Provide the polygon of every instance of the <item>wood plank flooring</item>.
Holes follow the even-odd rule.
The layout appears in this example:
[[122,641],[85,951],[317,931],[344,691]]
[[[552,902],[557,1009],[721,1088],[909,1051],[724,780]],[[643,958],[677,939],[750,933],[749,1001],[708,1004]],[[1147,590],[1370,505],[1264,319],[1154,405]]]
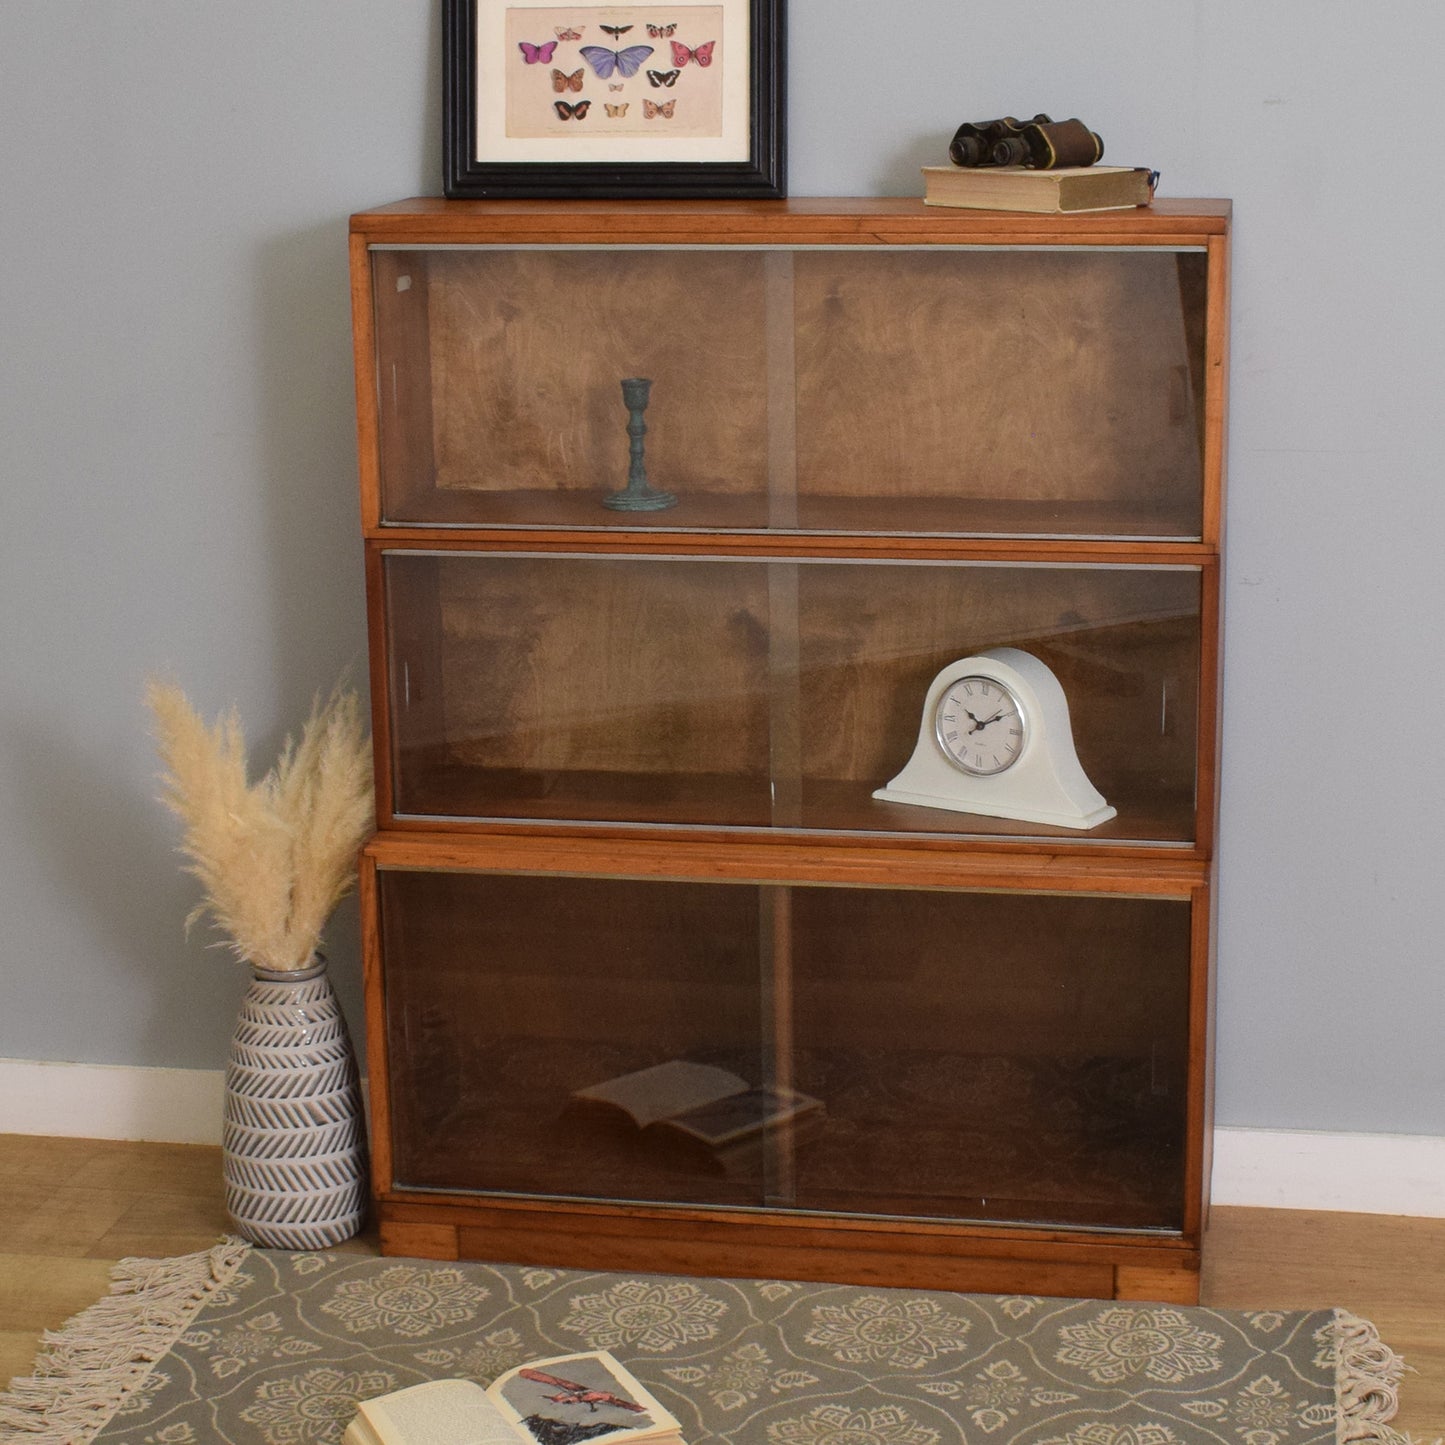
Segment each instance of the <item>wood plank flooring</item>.
[[[229,1229],[221,1194],[219,1151],[215,1148],[0,1135],[0,1382],[29,1371],[41,1331],[57,1325],[107,1292],[109,1266],[127,1255],[165,1256],[206,1248]],[[1445,1220],[1217,1208],[1206,1245],[1204,1302],[1228,1308],[1347,1308],[1376,1322],[1384,1339],[1414,1367],[1405,1380],[1395,1428],[1427,1441],[1445,1433]],[[345,1248],[376,1253],[375,1238],[364,1235]]]

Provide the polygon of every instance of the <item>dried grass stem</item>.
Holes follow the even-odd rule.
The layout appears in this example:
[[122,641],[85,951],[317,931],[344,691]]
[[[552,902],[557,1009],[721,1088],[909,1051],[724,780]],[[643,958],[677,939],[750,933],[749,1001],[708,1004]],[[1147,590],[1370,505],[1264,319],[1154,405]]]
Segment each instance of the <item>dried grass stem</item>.
[[177,685],[152,681],[146,690],[164,771],[162,800],[185,824],[181,849],[205,893],[186,925],[208,915],[237,955],[258,968],[289,972],[308,966],[334,907],[354,884],[357,853],[372,825],[371,755],[356,694],[338,688],[324,705],[316,698],[298,743],[288,738],[274,767],[254,785],[248,780],[245,739],[234,707],[209,728]]

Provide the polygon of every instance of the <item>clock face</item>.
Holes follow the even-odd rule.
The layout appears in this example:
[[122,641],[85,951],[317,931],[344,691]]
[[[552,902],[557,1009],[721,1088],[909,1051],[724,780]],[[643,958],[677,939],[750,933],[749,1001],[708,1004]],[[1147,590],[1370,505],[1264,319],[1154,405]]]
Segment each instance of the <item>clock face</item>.
[[1004,772],[1022,756],[1028,726],[1015,695],[997,679],[971,674],[950,683],[935,708],[935,737],[946,758],[963,771],[976,776],[988,776]]

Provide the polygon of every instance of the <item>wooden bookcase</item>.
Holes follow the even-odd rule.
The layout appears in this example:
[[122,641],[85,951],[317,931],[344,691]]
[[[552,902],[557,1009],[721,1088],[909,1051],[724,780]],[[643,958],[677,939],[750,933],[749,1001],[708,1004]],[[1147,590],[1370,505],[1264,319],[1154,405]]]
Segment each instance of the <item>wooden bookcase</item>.
[[[1067,218],[926,208],[913,199],[755,202],[447,202],[423,198],[352,218],[352,276],[379,824],[362,866],[375,1193],[385,1251],[433,1257],[1110,1297],[1196,1299],[1209,1170],[1211,910],[1216,801],[1228,204],[1210,200]],[[1080,761],[1118,814],[1084,831],[881,801],[871,796],[909,759],[929,679],[952,659],[1003,645],[1034,653],[1064,684]],[[681,1063],[733,1075],[738,1137],[711,1144],[578,1096],[640,1071]],[[645,443],[649,482],[678,496],[670,510],[617,512],[602,504],[628,477],[624,377],[652,378]]]

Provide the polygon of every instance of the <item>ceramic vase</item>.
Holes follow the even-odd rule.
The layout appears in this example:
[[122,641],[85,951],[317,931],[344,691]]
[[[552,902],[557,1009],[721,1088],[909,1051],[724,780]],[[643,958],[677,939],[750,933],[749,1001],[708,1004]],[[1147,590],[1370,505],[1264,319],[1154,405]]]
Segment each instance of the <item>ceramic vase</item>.
[[254,1243],[275,1249],[310,1250],[325,1248],[351,1237],[361,1228],[366,1213],[366,1156],[364,1121],[355,1052],[323,959],[304,970],[275,973],[255,969],[239,1011],[226,1072],[223,1149],[226,1206],[240,1235]]

